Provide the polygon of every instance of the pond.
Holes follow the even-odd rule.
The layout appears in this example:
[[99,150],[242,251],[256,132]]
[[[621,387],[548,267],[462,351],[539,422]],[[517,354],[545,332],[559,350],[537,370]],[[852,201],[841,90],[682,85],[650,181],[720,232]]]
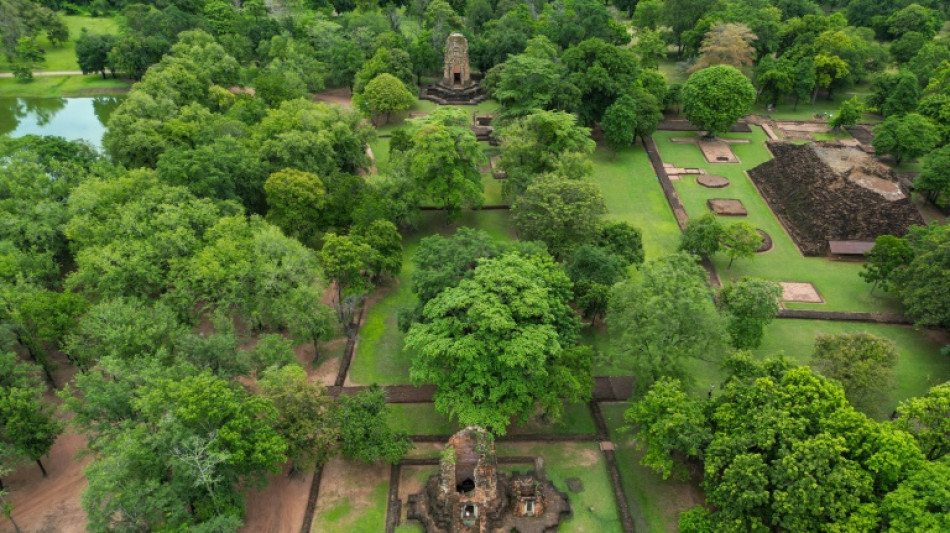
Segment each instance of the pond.
[[102,137],[106,130],[105,124],[112,111],[121,103],[121,97],[102,97],[60,98],[0,98],[0,135],[23,136],[28,134],[61,136],[69,140],[85,140],[97,147],[101,147]]

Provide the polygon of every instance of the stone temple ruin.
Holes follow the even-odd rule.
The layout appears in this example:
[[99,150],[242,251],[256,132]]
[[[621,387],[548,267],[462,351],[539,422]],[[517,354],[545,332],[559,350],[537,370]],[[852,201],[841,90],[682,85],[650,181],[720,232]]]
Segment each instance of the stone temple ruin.
[[450,438],[440,462],[439,473],[430,477],[422,493],[409,496],[407,518],[420,521],[427,533],[489,533],[493,532],[544,533],[557,531],[560,522],[572,513],[566,495],[556,490],[552,483],[546,480],[540,470],[523,474],[514,473],[510,476],[498,472],[498,461],[492,436],[482,428],[471,426],[460,431]]
[[436,102],[441,105],[474,105],[488,98],[482,92],[479,82],[472,78],[468,53],[468,42],[463,34],[455,32],[449,35],[446,41],[443,75],[442,80],[424,89],[420,98]]
[[911,201],[909,191],[899,181],[893,171],[860,148],[835,141],[826,141],[802,145],[774,141],[766,143],[775,158],[750,170],[748,174],[805,256],[822,256],[829,253],[829,241],[873,241],[879,234],[904,235],[911,225],[924,224],[921,215]]

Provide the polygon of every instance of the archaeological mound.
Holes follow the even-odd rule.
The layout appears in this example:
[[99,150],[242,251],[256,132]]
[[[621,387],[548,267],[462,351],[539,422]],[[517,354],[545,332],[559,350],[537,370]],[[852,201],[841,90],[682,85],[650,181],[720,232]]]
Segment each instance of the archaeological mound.
[[832,141],[801,145],[775,141],[766,143],[775,157],[749,171],[749,175],[805,256],[823,256],[829,252],[829,241],[872,241],[879,235],[888,234],[900,236],[906,233],[911,225],[923,224],[922,218],[892,170],[859,148]]

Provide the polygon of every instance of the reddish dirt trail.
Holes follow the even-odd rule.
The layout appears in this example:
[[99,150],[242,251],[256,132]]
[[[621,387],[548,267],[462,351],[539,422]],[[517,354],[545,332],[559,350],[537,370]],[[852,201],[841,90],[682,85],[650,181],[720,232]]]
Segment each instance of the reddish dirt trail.
[[305,513],[309,488],[313,477],[312,473],[301,475],[287,476],[288,466],[279,474],[268,476],[268,486],[261,491],[250,490],[245,493],[247,504],[245,525],[240,531],[245,533],[268,532],[298,532]]
[[[42,532],[57,533],[81,533],[85,530],[86,516],[81,506],[79,496],[87,484],[81,470],[90,459],[77,460],[75,454],[85,446],[85,438],[69,430],[55,442],[48,458],[42,458],[49,475],[44,479],[35,463],[24,464],[12,475],[3,480],[5,486],[10,492],[14,509],[12,515],[24,533]],[[0,532],[13,532],[12,525],[4,519],[0,524]]]

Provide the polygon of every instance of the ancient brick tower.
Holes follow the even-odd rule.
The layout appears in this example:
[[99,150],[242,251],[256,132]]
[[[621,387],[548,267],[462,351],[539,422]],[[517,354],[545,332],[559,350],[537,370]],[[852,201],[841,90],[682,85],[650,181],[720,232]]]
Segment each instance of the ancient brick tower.
[[458,88],[464,88],[472,85],[469,62],[467,38],[460,33],[455,32],[448,36],[445,47],[443,85],[447,87]]
[[550,481],[545,480],[538,461],[537,471],[524,474],[513,474],[510,479],[497,471],[498,461],[492,436],[482,428],[471,426],[458,432],[449,439],[440,461],[439,473],[430,477],[423,492],[409,497],[407,517],[421,522],[428,533],[482,533],[518,531],[522,533],[542,533],[556,530],[561,520],[570,515],[570,507],[564,494],[557,491]]
[[468,43],[466,37],[460,33],[454,32],[447,37],[445,46],[443,78],[436,83],[425,88],[419,97],[444,105],[448,104],[459,105],[474,105],[488,98],[483,94],[477,79],[473,79],[470,67],[468,51]]

